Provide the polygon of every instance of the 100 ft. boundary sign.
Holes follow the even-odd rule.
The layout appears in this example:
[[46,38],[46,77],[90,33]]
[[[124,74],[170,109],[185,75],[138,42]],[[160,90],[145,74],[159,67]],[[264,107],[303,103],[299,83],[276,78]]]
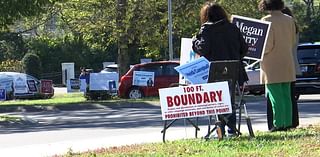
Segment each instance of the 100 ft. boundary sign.
[[218,82],[214,83],[203,84],[184,86],[169,88],[159,89],[160,103],[161,104],[162,118],[164,120],[169,120],[187,118],[200,117],[212,115],[232,113],[231,100],[229,91],[228,82]]

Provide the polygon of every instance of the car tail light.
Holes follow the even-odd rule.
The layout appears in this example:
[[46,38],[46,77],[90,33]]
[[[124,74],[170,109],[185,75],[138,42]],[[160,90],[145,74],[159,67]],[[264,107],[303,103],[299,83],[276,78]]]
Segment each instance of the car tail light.
[[125,76],[126,75],[123,75],[120,80],[121,83],[123,80],[124,80]]

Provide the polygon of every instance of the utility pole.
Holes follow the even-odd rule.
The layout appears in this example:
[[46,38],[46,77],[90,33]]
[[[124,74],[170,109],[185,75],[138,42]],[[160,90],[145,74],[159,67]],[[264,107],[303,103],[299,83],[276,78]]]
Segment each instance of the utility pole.
[[172,7],[171,0],[168,0],[168,32],[169,36],[168,34],[169,38],[169,60],[173,60],[173,48],[172,33]]

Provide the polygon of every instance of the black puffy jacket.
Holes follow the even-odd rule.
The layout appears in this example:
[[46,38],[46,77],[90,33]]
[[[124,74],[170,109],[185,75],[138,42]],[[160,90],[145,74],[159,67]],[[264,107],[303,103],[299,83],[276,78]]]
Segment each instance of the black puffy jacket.
[[[248,51],[248,47],[240,31],[236,26],[225,19],[213,23],[211,22],[204,23],[201,28],[198,35],[194,36],[192,43],[193,43],[192,47],[195,52],[201,56],[203,56],[210,61],[231,60],[237,60],[241,61]],[[243,66],[239,67],[239,80],[238,80],[241,86],[247,79],[248,81],[248,77]]]
[[201,56],[203,56],[210,61],[223,60],[241,60],[247,53],[248,47],[244,40],[242,35],[239,29],[235,25],[231,23],[226,20],[221,20],[214,23],[210,22],[204,23],[201,28],[199,33],[193,40],[193,44],[192,46],[193,50]]

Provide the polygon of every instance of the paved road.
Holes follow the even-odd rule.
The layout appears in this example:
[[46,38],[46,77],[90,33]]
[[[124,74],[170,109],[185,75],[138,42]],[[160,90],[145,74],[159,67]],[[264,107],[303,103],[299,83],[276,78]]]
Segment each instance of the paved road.
[[[162,135],[160,132],[162,129],[161,113],[159,104],[146,103],[140,104],[112,105],[105,105],[97,103],[92,105],[95,109],[69,110],[68,109],[37,112],[28,112],[6,113],[12,115],[17,115],[22,116],[30,121],[30,124],[7,127],[0,127],[0,156],[51,156],[55,154],[61,154],[65,153],[70,149],[76,152],[105,147],[139,143],[162,142]],[[301,125],[315,124],[320,122],[320,95],[309,95],[303,96],[299,102],[300,120]],[[264,100],[260,98],[255,100],[250,100],[247,104],[247,108],[253,123],[253,129],[256,131],[267,131],[266,118],[266,109]],[[166,139],[171,140],[186,138],[194,138],[194,129],[182,119],[172,127],[168,129]],[[200,118],[200,128],[199,137],[204,136],[207,130],[206,123],[207,118]],[[246,126],[243,122],[241,132],[247,132]]]

